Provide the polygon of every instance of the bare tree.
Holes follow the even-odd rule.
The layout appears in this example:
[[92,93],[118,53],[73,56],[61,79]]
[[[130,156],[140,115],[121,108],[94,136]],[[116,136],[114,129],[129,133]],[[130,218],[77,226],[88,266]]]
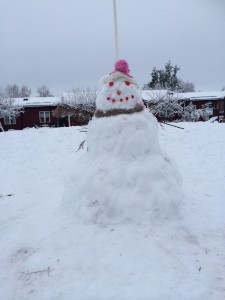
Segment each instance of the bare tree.
[[192,82],[186,81],[186,82],[180,79],[179,81],[180,89],[179,91],[183,93],[184,92],[195,92],[195,87],[193,83]]
[[12,85],[7,85],[4,90],[4,93],[7,97],[12,99],[13,98],[19,98],[20,96],[20,90],[18,85],[14,84]]
[[51,97],[53,96],[50,91],[49,88],[44,85],[43,85],[37,89],[37,94],[38,92],[39,97]]
[[31,95],[31,91],[28,87],[24,85],[20,88],[17,84],[12,84],[14,85],[7,85],[4,89],[4,93],[7,97],[12,99],[14,98],[25,97],[29,97]]
[[30,90],[27,86],[23,85],[20,89],[19,94],[19,96],[23,98],[26,97],[30,97],[31,93],[31,88]]

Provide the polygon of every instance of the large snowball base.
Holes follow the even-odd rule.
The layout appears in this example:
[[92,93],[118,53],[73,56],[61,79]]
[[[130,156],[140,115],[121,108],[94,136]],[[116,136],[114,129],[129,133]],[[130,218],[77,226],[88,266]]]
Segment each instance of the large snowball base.
[[88,151],[77,161],[72,175],[69,180],[65,197],[65,204],[68,210],[77,218],[85,222],[90,222],[99,223],[105,225],[127,222],[154,222],[173,217],[177,214],[181,196],[181,179],[175,164],[165,153],[160,150],[157,134],[157,123],[154,117],[148,111],[144,111],[128,115],[124,114],[112,117],[99,118],[95,118],[89,123],[88,132]]

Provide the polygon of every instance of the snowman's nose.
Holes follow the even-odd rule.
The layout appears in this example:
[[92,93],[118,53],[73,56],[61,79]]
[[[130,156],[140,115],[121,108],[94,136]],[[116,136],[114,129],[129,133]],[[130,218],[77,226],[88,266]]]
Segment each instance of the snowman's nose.
[[121,91],[119,90],[118,89],[116,93],[118,94],[116,95],[119,95],[121,94]]

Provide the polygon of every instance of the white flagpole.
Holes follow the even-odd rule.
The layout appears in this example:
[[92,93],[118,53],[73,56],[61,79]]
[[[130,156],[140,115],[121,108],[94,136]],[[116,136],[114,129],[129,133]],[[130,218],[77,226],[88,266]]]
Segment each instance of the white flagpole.
[[115,34],[115,46],[116,56],[116,60],[120,59],[119,58],[119,51],[118,38],[118,34],[117,19],[116,4],[116,0],[113,0],[114,8],[114,18]]

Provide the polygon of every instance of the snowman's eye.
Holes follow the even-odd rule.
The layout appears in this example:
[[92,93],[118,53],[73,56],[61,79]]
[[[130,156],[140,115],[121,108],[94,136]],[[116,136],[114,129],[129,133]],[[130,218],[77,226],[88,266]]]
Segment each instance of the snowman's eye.
[[113,81],[109,82],[109,86],[111,87],[115,84],[112,82]]
[[130,84],[130,82],[129,81],[125,81],[125,83],[128,87]]

